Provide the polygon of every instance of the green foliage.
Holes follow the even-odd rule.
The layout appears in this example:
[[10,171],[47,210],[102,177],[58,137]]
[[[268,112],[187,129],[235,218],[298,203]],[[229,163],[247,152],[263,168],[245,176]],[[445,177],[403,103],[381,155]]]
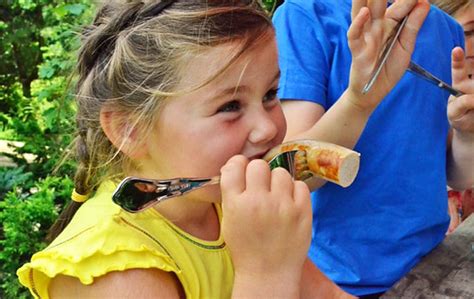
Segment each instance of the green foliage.
[[32,178],[32,173],[28,172],[24,172],[23,166],[18,168],[0,168],[0,198],[3,198],[9,191],[14,190],[17,186],[21,186],[25,187]]
[[[94,11],[90,0],[11,0],[0,2],[0,138],[19,142],[13,154],[8,154],[19,167],[12,169],[0,168],[0,298],[29,298],[27,291],[18,284],[15,272],[23,263],[27,262],[34,252],[45,246],[43,240],[47,230],[69,199],[72,188],[71,180],[73,163],[67,159],[58,172],[52,174],[72,140],[75,107],[68,88],[75,52],[78,47],[78,32],[81,25],[90,20]],[[34,160],[26,159],[25,155],[33,156]]]
[[278,6],[282,4],[283,0],[260,0],[261,5],[262,5],[267,12],[271,15],[272,15],[275,10]]
[[[2,16],[6,32],[0,41],[0,47],[7,50],[0,57],[6,63],[2,64],[0,79],[5,87],[0,96],[3,112],[14,117],[4,120],[0,119],[6,136],[25,143],[21,148],[17,148],[14,160],[17,164],[23,166],[40,178],[49,174],[70,142],[74,127],[74,109],[72,97],[68,95],[67,85],[73,64],[74,52],[78,45],[77,32],[80,24],[89,18],[92,11],[88,0],[64,1],[51,1],[38,0],[34,1],[9,1],[11,6],[2,8],[9,11],[8,16]],[[36,158],[31,164],[24,157],[25,153],[33,154]],[[67,173],[72,169],[69,165],[62,169]]]
[[[57,217],[58,209],[56,202],[59,199],[64,202],[69,196],[72,189],[72,182],[69,178],[48,177],[38,182],[32,187],[28,189],[18,182],[4,197],[0,204],[0,220],[3,225],[2,235],[0,239],[0,265],[2,282],[1,286],[4,298],[12,298],[27,297],[28,291],[19,285],[16,275],[16,271],[19,266],[27,262],[30,258],[32,253],[44,248],[46,245],[43,241],[48,229]],[[0,172],[0,179],[4,179],[8,183],[12,182],[11,177],[18,175],[18,171],[7,171]],[[17,177],[22,178],[18,181],[28,180],[28,174],[21,174]]]

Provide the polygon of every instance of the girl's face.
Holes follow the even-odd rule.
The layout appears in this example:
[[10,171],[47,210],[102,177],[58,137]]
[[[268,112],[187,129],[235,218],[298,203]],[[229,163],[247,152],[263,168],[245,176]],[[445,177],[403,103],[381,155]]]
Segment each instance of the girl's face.
[[468,5],[464,7],[454,14],[454,16],[456,19],[463,27],[465,35],[465,49],[466,57],[468,65],[469,74],[472,78],[474,71],[474,2],[472,1]]
[[[204,177],[218,175],[222,166],[234,155],[241,154],[251,159],[261,158],[269,149],[281,143],[286,132],[286,124],[279,101],[276,95],[279,76],[276,46],[273,34],[269,32],[268,37],[259,44],[248,50],[221,75],[208,84],[190,93],[170,99],[161,111],[155,128],[146,141],[147,157],[142,163],[143,176],[151,178]],[[229,43],[211,48],[203,54],[192,59],[184,71],[184,76],[178,90],[188,89],[202,83],[224,67],[231,58],[239,44]],[[220,199],[219,186],[214,186],[190,193],[186,196],[217,203]]]

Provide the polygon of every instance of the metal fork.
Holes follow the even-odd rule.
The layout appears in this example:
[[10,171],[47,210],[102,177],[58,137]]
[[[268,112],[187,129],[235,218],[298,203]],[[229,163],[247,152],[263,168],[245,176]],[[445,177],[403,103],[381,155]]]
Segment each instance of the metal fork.
[[[220,183],[220,176],[205,178],[179,178],[158,180],[154,179],[149,179],[134,177],[127,177],[120,183],[114,192],[112,198],[114,202],[126,211],[134,213],[145,209],[153,205],[169,199],[175,197],[182,195],[203,187]],[[294,150],[281,153],[273,158],[269,163],[270,169],[278,167],[283,167],[295,178],[295,155],[299,150]]]
[[[397,25],[391,35],[387,41],[380,57],[376,64],[376,66],[373,71],[370,79],[363,89],[361,93],[365,94],[369,91],[375,82],[382,69],[388,58],[399,36],[407,21],[407,17],[404,17],[401,22]],[[416,75],[441,88],[447,90],[451,94],[457,97],[464,95],[464,93],[454,88],[450,85],[438,78],[428,71],[412,61],[411,60],[407,69],[407,70]]]
[[362,91],[363,95],[364,94],[368,93],[378,77],[383,67],[387,61],[389,56],[397,41],[409,17],[405,16],[400,23],[398,23],[391,35],[387,40],[381,55],[375,66],[370,78],[366,85],[364,87]]
[[428,81],[429,82],[434,84],[440,88],[447,90],[450,94],[455,96],[458,97],[464,95],[464,93],[454,88],[450,85],[446,83],[429,72],[417,64],[412,61],[410,61],[410,63],[408,67],[408,71]]

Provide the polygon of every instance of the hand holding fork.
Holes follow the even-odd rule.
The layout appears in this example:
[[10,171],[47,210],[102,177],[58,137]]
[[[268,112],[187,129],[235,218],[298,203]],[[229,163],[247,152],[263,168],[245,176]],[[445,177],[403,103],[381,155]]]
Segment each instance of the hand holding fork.
[[462,133],[464,141],[471,140],[472,145],[474,142],[474,79],[468,75],[468,68],[465,57],[464,51],[459,47],[452,50],[452,70],[453,86],[462,91],[465,92],[457,98],[451,96],[448,102],[448,117],[451,127],[456,130],[458,135]]
[[[387,8],[387,1],[373,0],[353,0],[352,9],[352,23],[347,35],[349,45],[352,55],[352,61],[349,84],[346,94],[352,104],[360,109],[370,113],[393,88],[404,74],[409,64],[415,45],[417,35],[429,11],[429,5],[427,1],[409,0],[396,1]],[[375,76],[377,77],[371,83],[370,91],[363,87]],[[387,43],[389,37],[398,31],[398,38],[393,38]],[[382,55],[387,57],[383,63],[378,60]],[[384,52],[384,46],[389,46],[388,50]],[[393,52],[390,56],[386,55],[389,51]],[[400,26],[403,20],[406,26]],[[378,69],[375,75],[373,69]]]
[[[381,56],[378,61],[367,84],[363,87],[362,93],[367,94],[377,79],[384,66],[388,59],[393,48],[399,37],[401,32],[406,24],[408,17],[404,17],[404,18],[398,25],[386,43],[383,51]],[[422,67],[410,60],[408,67],[408,71],[409,71],[423,79],[439,87],[448,91],[452,95],[458,97],[465,94],[462,92],[452,87],[452,86],[438,78]]]
[[[468,71],[464,53],[462,49],[458,47],[452,50],[452,74],[454,87],[443,81],[412,61],[410,61],[407,70],[419,77],[449,92],[452,96],[448,103],[448,118],[452,127],[462,133],[474,134],[474,79],[468,76]],[[376,81],[385,64],[389,58],[390,54],[400,35],[407,21],[408,17],[404,18],[395,29],[386,43],[379,59],[373,71],[369,80],[362,90],[363,95],[368,93]],[[465,96],[467,92],[467,96],[460,101],[453,101],[458,97]]]

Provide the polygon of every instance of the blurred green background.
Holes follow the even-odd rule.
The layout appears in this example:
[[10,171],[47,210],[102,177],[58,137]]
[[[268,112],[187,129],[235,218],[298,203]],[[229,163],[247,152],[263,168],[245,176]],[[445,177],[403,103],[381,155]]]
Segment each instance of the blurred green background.
[[[48,229],[69,199],[73,187],[74,161],[61,158],[69,151],[68,146],[72,140],[75,128],[74,113],[75,109],[73,95],[69,87],[70,75],[74,67],[75,53],[79,45],[78,36],[82,25],[90,22],[93,17],[95,1],[87,0],[59,1],[47,0],[1,0],[0,5],[0,224],[0,298],[31,298],[29,292],[18,283],[15,272],[21,265],[29,260],[32,254],[46,246],[44,239]],[[271,13],[281,1],[269,0],[261,0],[262,5]]]

